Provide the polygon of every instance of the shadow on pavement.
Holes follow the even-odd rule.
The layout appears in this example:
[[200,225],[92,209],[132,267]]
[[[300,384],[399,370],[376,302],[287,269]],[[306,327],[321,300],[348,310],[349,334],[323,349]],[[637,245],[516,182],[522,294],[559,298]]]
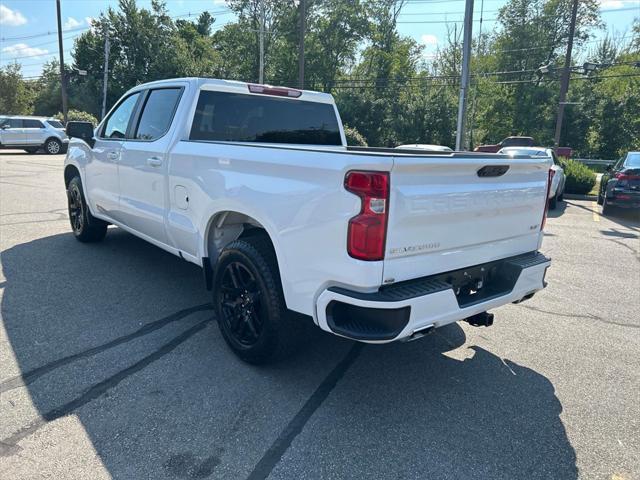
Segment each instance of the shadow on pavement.
[[[6,280],[1,309],[4,326],[20,371],[13,377],[0,379],[0,410],[12,403],[32,403],[36,410],[10,416],[17,424],[0,428],[0,462],[18,458],[27,439],[51,422],[72,414],[77,417],[106,471],[114,478],[245,478],[266,455],[285,427],[353,346],[350,342],[316,331],[301,352],[291,361],[259,369],[239,362],[224,345],[209,308],[200,269],[117,229],[111,229],[104,243],[89,245],[77,243],[70,234],[55,235],[15,246],[2,252],[2,266]],[[453,354],[466,351],[464,330],[456,323],[419,342],[364,347],[342,379],[300,427],[302,433],[289,439],[292,446],[273,462],[272,477],[401,478],[576,478],[575,454],[559,417],[562,409],[548,378],[475,346],[472,358],[458,359]],[[62,436],[57,451],[49,438],[28,457],[40,459],[38,474],[59,467],[68,472],[73,450],[63,458],[56,457],[69,439]],[[68,445],[83,445],[80,438]]]
[[565,211],[567,207],[567,203],[564,201],[558,201],[555,209],[550,209],[547,214],[548,218],[557,218],[561,216]]

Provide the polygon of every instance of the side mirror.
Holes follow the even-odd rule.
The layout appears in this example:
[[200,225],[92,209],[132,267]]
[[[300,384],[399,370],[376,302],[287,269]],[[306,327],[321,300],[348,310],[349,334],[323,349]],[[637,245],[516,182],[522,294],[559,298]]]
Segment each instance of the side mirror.
[[608,172],[612,170],[613,169],[613,165],[612,164],[608,164],[606,167],[606,171],[608,171]]
[[66,129],[66,133],[69,138],[78,138],[84,141],[92,147],[95,143],[94,134],[94,128],[93,124],[89,122],[79,121],[71,121],[67,123]]

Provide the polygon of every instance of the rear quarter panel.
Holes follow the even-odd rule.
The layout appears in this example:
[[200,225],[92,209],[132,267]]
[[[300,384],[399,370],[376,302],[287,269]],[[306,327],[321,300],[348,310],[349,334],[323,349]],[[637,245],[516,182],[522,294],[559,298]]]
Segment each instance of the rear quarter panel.
[[[207,233],[212,217],[225,210],[249,215],[265,228],[275,247],[286,303],[290,309],[307,314],[314,314],[315,299],[324,288],[333,285],[342,285],[366,291],[378,289],[382,278],[383,262],[365,262],[353,259],[347,253],[346,244],[348,220],[360,211],[360,199],[343,188],[345,174],[351,169],[391,170],[392,157],[373,156],[319,149],[285,148],[240,144],[188,141],[179,141],[171,154],[169,173],[170,209],[168,220],[168,229],[178,247],[197,257],[206,257]],[[188,210],[179,208],[174,197],[175,187],[186,189],[190,198]]]

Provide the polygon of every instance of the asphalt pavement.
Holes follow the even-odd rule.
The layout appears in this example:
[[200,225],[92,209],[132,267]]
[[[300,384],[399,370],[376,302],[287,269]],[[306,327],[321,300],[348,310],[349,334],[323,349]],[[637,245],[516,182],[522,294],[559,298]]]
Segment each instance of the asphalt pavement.
[[200,269],[113,227],[102,244],[79,244],[70,233],[62,173],[63,156],[30,155],[6,150],[0,153],[0,479],[350,479],[640,479],[640,222],[629,215],[604,218],[595,202],[572,200],[561,203],[548,220],[542,252],[553,258],[546,289],[527,302],[498,308],[493,327],[476,329],[465,324],[450,325],[419,341],[379,346],[357,344],[314,330],[294,358],[266,367],[246,366],[225,346],[214,319]]

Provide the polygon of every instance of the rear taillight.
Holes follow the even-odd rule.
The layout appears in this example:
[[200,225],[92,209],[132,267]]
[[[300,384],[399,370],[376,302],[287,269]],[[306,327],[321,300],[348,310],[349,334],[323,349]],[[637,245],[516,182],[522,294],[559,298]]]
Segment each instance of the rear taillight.
[[344,184],[346,190],[361,198],[361,209],[359,214],[349,220],[347,239],[347,249],[350,256],[357,259],[371,261],[383,260],[384,255],[388,214],[389,192],[389,174],[385,172],[363,171],[352,171],[347,173]]
[[624,187],[628,185],[630,181],[635,180],[640,180],[640,176],[627,173],[617,173],[613,176],[616,178],[617,182],[617,186]]
[[549,169],[548,176],[548,180],[546,192],[546,200],[543,217],[540,230],[542,231],[544,228],[546,222],[547,214],[549,207],[549,194],[551,190],[552,180],[555,174],[555,172],[553,169]]

